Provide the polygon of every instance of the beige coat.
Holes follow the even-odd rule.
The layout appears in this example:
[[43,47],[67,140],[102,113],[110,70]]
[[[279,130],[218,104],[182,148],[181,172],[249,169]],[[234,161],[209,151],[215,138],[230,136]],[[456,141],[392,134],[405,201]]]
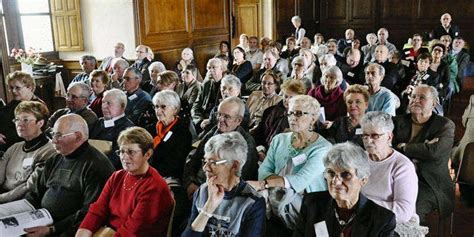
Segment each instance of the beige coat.
[[464,151],[468,143],[474,142],[474,95],[471,95],[470,99],[469,104],[466,108],[462,117],[462,123],[464,127],[465,125],[465,132],[460,142],[460,143],[454,150],[453,157],[452,155],[453,163],[457,166],[464,155]]

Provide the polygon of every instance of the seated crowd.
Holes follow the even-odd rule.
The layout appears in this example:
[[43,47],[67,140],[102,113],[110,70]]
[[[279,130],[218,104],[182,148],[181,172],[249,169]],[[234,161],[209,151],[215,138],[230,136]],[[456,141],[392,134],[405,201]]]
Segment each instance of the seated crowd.
[[227,41],[220,42],[218,54],[208,61],[205,76],[199,71],[191,48],[185,48],[173,68],[167,69],[163,63],[156,61],[150,47],[143,45],[136,47],[136,61],[131,64],[123,57],[125,47],[121,42],[115,45],[114,56],[105,58],[97,70],[95,57],[88,55],[81,57],[82,73],[75,77],[67,88],[66,107],[50,113],[44,102],[34,95],[35,83],[30,74],[15,71],[6,78],[14,99],[0,110],[0,204],[25,199],[35,207],[48,209],[54,221],[51,225],[26,228],[25,232],[33,236],[92,236],[99,231],[111,231],[119,236],[316,236],[388,236],[410,234],[418,236],[426,234],[427,215],[436,210],[443,219],[453,211],[453,191],[447,163],[454,143],[454,122],[443,116],[452,96],[462,89],[463,74],[469,60],[458,27],[451,25],[449,13],[441,17],[442,25],[434,30],[432,42],[424,41],[420,34],[414,34],[402,49],[388,41],[389,31],[385,27],[367,35],[365,46],[353,29],[346,29],[344,38],[327,40],[319,33],[314,36],[314,45],[306,35],[299,16],[291,18],[296,33],[284,41],[287,45],[265,38],[260,41],[254,36],[241,35],[239,45],[232,49]]

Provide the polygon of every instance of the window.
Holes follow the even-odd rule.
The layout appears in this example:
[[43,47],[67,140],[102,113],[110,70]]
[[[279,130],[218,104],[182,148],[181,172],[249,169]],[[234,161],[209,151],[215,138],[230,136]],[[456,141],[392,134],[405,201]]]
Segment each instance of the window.
[[54,51],[54,45],[51,24],[51,15],[48,0],[17,0],[18,11],[20,19],[23,42],[25,49],[34,48],[38,52],[45,52]]

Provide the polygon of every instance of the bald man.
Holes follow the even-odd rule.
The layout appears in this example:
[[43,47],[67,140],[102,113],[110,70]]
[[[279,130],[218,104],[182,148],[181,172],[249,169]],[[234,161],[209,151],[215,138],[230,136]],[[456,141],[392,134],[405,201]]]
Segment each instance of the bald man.
[[355,32],[354,30],[349,28],[350,29],[346,29],[345,34],[345,38],[343,39],[339,39],[337,43],[337,54],[340,56],[344,56],[344,49],[348,48],[346,47],[351,47],[352,41],[354,40],[355,36]]
[[452,18],[450,14],[448,13],[444,13],[441,17],[440,19],[441,25],[439,25],[433,30],[431,35],[433,40],[434,39],[439,39],[444,35],[450,35],[452,39],[456,38],[461,36],[460,30],[458,26],[456,25],[451,24]]
[[365,84],[364,73],[363,59],[361,55],[361,51],[357,49],[350,48],[347,52],[345,60],[339,61],[338,60],[337,65],[341,70],[342,74],[345,81],[352,85],[355,84],[361,84],[361,85]]
[[126,60],[125,56],[124,58],[123,56],[125,49],[125,45],[121,42],[117,42],[114,46],[114,54],[113,56],[109,56],[103,59],[101,65],[99,66],[99,70],[103,70],[109,72],[107,73],[112,73],[113,71],[112,63],[114,59],[122,58],[122,59]]
[[105,155],[87,143],[89,132],[86,121],[80,116],[76,114],[67,114],[59,118],[54,125],[52,132],[52,142],[57,154],[46,162],[44,170],[35,182],[30,192],[28,192],[25,198],[36,208],[44,208],[48,210],[53,218],[54,224],[47,226],[38,226],[25,229],[26,232],[35,236],[58,235],[64,234],[65,236],[74,235],[76,228],[81,222],[88,210],[90,204],[96,200],[100,194],[104,185],[114,170],[112,165]]

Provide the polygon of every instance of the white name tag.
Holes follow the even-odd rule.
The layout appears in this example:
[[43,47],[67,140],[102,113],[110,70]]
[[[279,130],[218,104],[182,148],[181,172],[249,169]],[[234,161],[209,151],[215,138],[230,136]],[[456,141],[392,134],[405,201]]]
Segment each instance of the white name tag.
[[314,223],[315,235],[317,237],[329,237],[329,235],[325,221],[322,221],[315,224]]
[[128,97],[129,100],[133,100],[137,98],[137,95],[135,94],[132,95]]
[[22,166],[23,168],[27,168],[31,166],[32,166],[34,159],[32,158],[25,158],[23,161]]
[[168,139],[169,141],[169,139],[173,133],[172,131],[169,131],[165,136],[163,140],[165,143]]
[[455,32],[455,36],[458,36],[459,32]]
[[115,126],[114,125],[114,121],[112,120],[104,120],[104,127],[107,128]]
[[353,72],[349,72],[346,74],[350,77],[354,77],[355,74]]
[[429,78],[429,75],[427,74],[425,75],[424,75],[422,79],[425,80]]
[[405,51],[405,55],[409,55],[410,53],[410,51]]
[[361,128],[357,128],[355,132],[355,135],[362,135],[362,129]]
[[352,44],[352,40],[347,40],[346,42],[350,44],[351,42]]
[[409,61],[405,60],[401,60],[401,64],[407,67],[409,67],[410,63]]
[[306,154],[302,153],[304,154],[301,154],[297,156],[292,158],[292,161],[295,167],[306,162],[307,156],[306,158]]
[[320,123],[324,123],[326,118],[325,117],[325,111],[324,107],[320,107],[320,115],[318,120]]

